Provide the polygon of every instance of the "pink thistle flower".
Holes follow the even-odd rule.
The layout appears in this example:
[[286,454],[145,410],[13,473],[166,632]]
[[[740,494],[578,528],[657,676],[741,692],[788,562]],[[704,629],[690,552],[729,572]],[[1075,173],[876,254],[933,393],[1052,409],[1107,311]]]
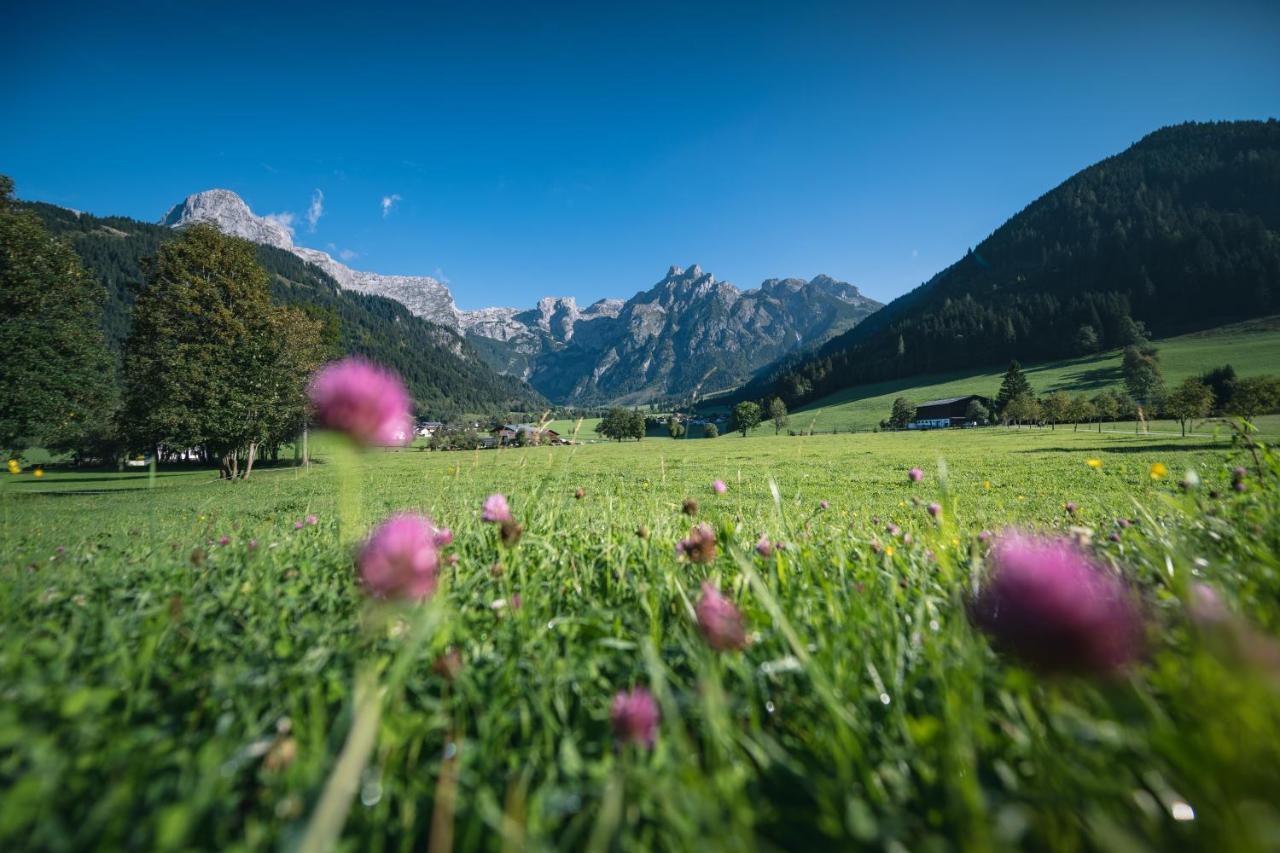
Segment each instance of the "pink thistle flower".
[[230,544],[230,538],[228,535],[224,535],[219,538],[218,543],[222,546],[226,546]]
[[322,425],[345,433],[360,444],[389,446],[407,444],[412,437],[411,400],[400,378],[392,372],[359,358],[348,358],[326,365],[312,379],[308,392],[317,419]]
[[1068,501],[1065,505],[1065,509],[1067,513],[1073,516],[1077,514],[1079,508],[1077,503],[1073,501]]
[[709,563],[715,560],[717,553],[717,545],[715,531],[709,524],[702,522],[693,526],[687,538],[679,541],[676,546],[677,554],[687,557],[692,563]]
[[660,715],[658,707],[649,691],[641,687],[637,687],[629,691],[621,691],[616,694],[611,705],[610,716],[612,725],[616,738],[622,743],[636,743],[652,749],[656,739]]
[[371,594],[381,598],[399,598],[417,600],[431,595],[436,588],[439,563],[439,557],[434,536],[434,526],[428,518],[416,514],[407,513],[392,516],[376,527],[361,547],[357,557],[357,563],[362,581]]
[[731,601],[727,598],[710,582],[703,582],[702,587],[702,595],[695,608],[698,627],[710,646],[718,651],[738,650],[746,645],[746,637],[741,614]]
[[999,539],[991,554],[992,575],[973,605],[973,617],[978,626],[991,636],[997,646],[1017,656],[1035,668],[1049,672],[1115,673],[1139,655],[1143,625],[1125,584],[1096,565],[1069,540],[1034,537],[1014,532]]
[[889,523],[884,530],[892,536],[896,536],[899,534],[900,530],[899,526],[893,523]]
[[940,504],[936,502],[928,503],[927,510],[929,515],[935,518],[939,518],[942,513],[942,508]]
[[824,499],[819,502],[819,508],[824,511],[829,509],[829,502]]
[[294,530],[302,529],[305,523],[301,520],[294,521]]
[[755,547],[756,552],[762,557],[769,558],[773,553],[774,547],[765,536],[761,535]]
[[1191,586],[1186,606],[1188,613],[1193,621],[1203,626],[1216,626],[1226,623],[1230,617],[1230,612],[1215,589],[1205,583],[1196,583]]
[[920,482],[924,476],[923,470],[918,467],[914,467],[909,470],[908,475],[910,482]]
[[453,535],[451,529],[446,527],[435,528],[433,535],[434,541],[437,548],[445,547],[453,543]]
[[724,495],[727,491],[727,485],[721,480],[718,479],[713,482],[712,487],[713,491],[719,495]]
[[493,494],[485,499],[482,510],[482,521],[488,523],[506,523],[514,520],[505,496],[501,494]]

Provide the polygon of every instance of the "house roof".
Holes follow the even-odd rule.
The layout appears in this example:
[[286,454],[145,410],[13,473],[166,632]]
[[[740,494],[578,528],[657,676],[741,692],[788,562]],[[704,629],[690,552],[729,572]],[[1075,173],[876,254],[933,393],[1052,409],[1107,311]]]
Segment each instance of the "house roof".
[[977,398],[981,395],[972,394],[932,400],[918,404],[917,408],[929,406],[946,405],[973,398]]

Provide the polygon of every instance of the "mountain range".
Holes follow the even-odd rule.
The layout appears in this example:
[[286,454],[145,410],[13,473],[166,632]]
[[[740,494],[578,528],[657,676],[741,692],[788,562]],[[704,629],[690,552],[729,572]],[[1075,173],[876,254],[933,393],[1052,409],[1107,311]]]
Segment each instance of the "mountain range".
[[701,270],[696,264],[686,269],[674,265],[660,282],[628,299],[603,299],[581,309],[573,298],[548,296],[529,309],[498,307],[469,311],[459,309],[448,286],[429,276],[386,275],[352,269],[321,250],[295,245],[290,230],[271,218],[255,215],[241,197],[229,190],[215,189],[193,194],[167,212],[160,224],[177,229],[194,222],[210,222],[227,233],[291,253],[320,269],[345,290],[389,298],[401,303],[415,316],[462,334],[492,369],[527,381],[536,391],[557,403],[641,402],[695,395],[707,388],[733,388],[790,351],[818,344],[851,328],[882,306],[850,284],[830,278],[766,280],[759,288],[744,291]]

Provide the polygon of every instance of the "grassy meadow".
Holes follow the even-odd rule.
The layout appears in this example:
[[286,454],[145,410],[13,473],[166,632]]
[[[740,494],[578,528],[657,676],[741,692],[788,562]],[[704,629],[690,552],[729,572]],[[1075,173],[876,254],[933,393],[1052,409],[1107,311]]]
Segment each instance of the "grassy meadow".
[[[792,413],[792,430],[870,430],[889,415],[894,397],[904,396],[915,402],[971,394],[994,397],[999,389],[1004,368],[983,372],[968,371],[882,382],[844,389]],[[1163,375],[1169,387],[1218,365],[1231,364],[1240,377],[1275,373],[1280,365],[1280,318],[1273,317],[1157,341]],[[1025,374],[1038,395],[1060,390],[1091,395],[1105,389],[1123,389],[1121,351],[1113,350],[1102,354],[1023,367]],[[1280,418],[1264,418],[1262,428],[1270,434],[1280,433]],[[1157,427],[1173,432],[1177,425],[1171,423]]]
[[[0,604],[0,846],[9,849],[290,847],[300,842],[330,777],[346,779],[353,803],[342,833],[342,849],[813,849],[1273,849],[1280,839],[1280,708],[1276,670],[1255,654],[1280,627],[1280,505],[1276,466],[1218,438],[1141,437],[1058,428],[673,441],[444,453],[410,450],[350,456],[317,440],[317,465],[256,470],[248,483],[220,483],[209,470],[20,473],[0,482],[0,559],[6,592]],[[1115,679],[1040,676],[995,653],[965,613],[985,566],[979,533],[1012,525],[1074,533],[1140,592],[1149,628],[1143,664]],[[378,519],[408,508],[453,529],[455,562],[429,606],[389,611],[368,601],[355,579],[350,546]],[[690,607],[709,578],[742,608],[751,642],[743,652],[714,654],[697,632]],[[652,689],[663,715],[654,749],[616,745],[608,721],[613,694],[636,684]],[[366,720],[355,684],[370,671],[388,686],[368,763],[352,767],[338,757]],[[1192,581],[1213,583],[1245,628],[1215,633],[1192,625],[1185,603]],[[679,562],[673,547],[694,521],[681,511],[688,496],[717,532],[721,554],[708,566]],[[489,493],[505,492],[525,535],[510,548],[478,516]],[[752,550],[761,533],[788,547],[765,559]],[[1230,470],[1248,465],[1247,489],[1232,492]],[[1197,472],[1199,489],[1180,490],[1185,471]]]

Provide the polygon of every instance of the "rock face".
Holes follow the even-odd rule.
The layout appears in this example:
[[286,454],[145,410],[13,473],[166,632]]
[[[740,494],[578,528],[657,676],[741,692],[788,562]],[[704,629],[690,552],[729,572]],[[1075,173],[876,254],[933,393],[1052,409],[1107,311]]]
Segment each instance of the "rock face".
[[552,399],[588,403],[616,400],[631,402],[701,393],[740,384],[754,372],[798,347],[820,342],[847,329],[881,306],[861,294],[855,286],[820,275],[809,282],[799,279],[767,280],[760,288],[743,291],[694,265],[686,270],[674,265],[658,284],[622,304],[614,314],[578,325],[572,341],[537,360],[528,382]]
[[226,234],[244,238],[254,242],[289,250],[293,249],[292,235],[288,228],[278,220],[254,215],[241,197],[229,190],[215,189],[190,195],[181,203],[173,207],[162,219],[160,224],[176,228],[194,222],[207,222],[215,224]]
[[279,220],[254,214],[240,196],[230,190],[212,189],[191,195],[170,210],[161,221],[163,225],[179,228],[195,222],[212,223],[225,233],[286,250],[319,267],[331,276],[345,289],[389,297],[403,303],[414,315],[461,332],[461,315],[448,288],[437,280],[427,276],[396,276],[357,271],[337,261],[325,252],[295,245],[290,230]]
[[628,300],[604,299],[581,309],[572,297],[545,297],[531,310],[500,307],[461,312],[447,286],[429,276],[394,276],[354,270],[321,251],[295,245],[286,221],[254,214],[240,196],[228,190],[210,190],[192,195],[171,209],[160,223],[177,229],[194,222],[208,222],[233,235],[286,250],[324,270],[345,289],[388,297],[401,302],[414,314],[465,335],[482,357],[500,372],[520,377],[555,402],[593,404],[702,393],[742,383],[754,372],[798,347],[819,343],[854,326],[881,306],[851,285],[822,275],[812,279],[769,279],[756,289],[743,291],[704,272],[696,264],[686,269],[673,265],[658,284]]

